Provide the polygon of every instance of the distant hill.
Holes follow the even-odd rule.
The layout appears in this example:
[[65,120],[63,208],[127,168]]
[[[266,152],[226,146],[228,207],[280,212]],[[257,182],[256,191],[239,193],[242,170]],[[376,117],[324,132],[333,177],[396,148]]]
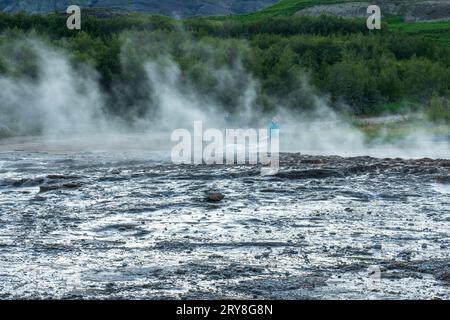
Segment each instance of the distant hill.
[[73,4],[77,4],[84,8],[104,8],[119,11],[144,13],[159,14],[174,17],[197,16],[220,15],[247,13],[253,12],[275,3],[278,0],[75,0],[0,0],[0,11],[11,13],[25,12],[30,14],[43,13],[49,13],[57,11],[65,11],[68,6]]
[[334,15],[347,18],[358,17],[362,18],[367,17],[367,9],[369,5],[375,4],[379,6],[384,16],[393,16],[402,17],[406,22],[429,21],[443,21],[450,20],[450,0],[373,0],[371,1],[341,1],[341,3],[329,3],[320,5],[314,5],[298,11],[296,14],[301,15],[318,16],[324,14]]
[[389,22],[390,29],[396,29],[411,34],[419,34],[450,46],[450,0],[343,0],[281,0],[273,5],[253,13],[237,16],[236,19],[245,20],[257,20],[263,17],[286,16],[310,16],[331,15],[346,18],[368,18],[367,9],[368,5],[375,4],[380,6],[384,22]]
[[301,16],[318,16],[323,14],[337,16],[345,18],[363,18],[368,16],[366,10],[369,5],[380,5],[383,17],[396,17],[405,22],[446,21],[450,21],[450,0],[350,0],[280,0],[274,4],[256,12],[244,15],[239,19],[256,19],[261,17],[286,16],[296,15]]

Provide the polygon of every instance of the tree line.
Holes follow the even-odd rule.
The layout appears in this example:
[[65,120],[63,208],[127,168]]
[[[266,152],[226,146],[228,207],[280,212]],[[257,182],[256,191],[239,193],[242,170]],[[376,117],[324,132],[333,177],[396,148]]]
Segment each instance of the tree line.
[[[66,16],[59,14],[44,15],[0,14],[0,47],[22,37],[37,37],[55,46],[63,48],[70,53],[73,64],[90,64],[99,72],[101,86],[110,99],[110,111],[118,114],[133,109],[138,114],[144,110],[143,103],[152,99],[152,90],[141,83],[145,76],[142,65],[149,59],[155,59],[162,55],[169,56],[180,68],[182,82],[188,84],[198,92],[212,96],[227,112],[239,112],[238,91],[242,83],[249,79],[236,77],[225,87],[214,71],[235,68],[238,60],[243,70],[255,80],[257,96],[252,107],[269,111],[280,105],[300,111],[314,107],[313,95],[326,97],[334,108],[344,110],[356,115],[375,114],[386,110],[388,105],[395,112],[403,108],[433,108],[449,114],[447,101],[450,96],[450,47],[419,36],[408,35],[395,31],[390,31],[388,25],[384,25],[382,31],[368,31],[363,20],[332,17],[275,17],[249,21],[205,18],[181,20],[173,20],[166,17],[137,15],[114,15],[100,18],[96,12],[88,12],[83,18],[81,31],[67,30],[66,25]],[[0,53],[0,73],[33,77],[33,65],[23,51],[24,68],[11,70],[6,53],[3,49]],[[441,107],[435,107],[439,101],[443,101]]]

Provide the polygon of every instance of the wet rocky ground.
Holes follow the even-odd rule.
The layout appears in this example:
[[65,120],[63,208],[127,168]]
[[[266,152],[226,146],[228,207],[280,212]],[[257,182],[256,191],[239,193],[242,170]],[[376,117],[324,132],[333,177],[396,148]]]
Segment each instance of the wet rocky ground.
[[414,160],[282,154],[280,172],[274,176],[262,176],[260,166],[178,166],[171,164],[164,155],[148,152],[53,152],[1,151],[0,159],[0,298],[125,299],[207,299],[214,298],[271,299],[450,299],[450,160],[418,159]]

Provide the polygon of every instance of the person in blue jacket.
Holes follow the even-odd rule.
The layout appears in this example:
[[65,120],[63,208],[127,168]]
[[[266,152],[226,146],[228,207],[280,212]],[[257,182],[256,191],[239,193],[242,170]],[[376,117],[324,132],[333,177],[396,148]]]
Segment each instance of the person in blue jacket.
[[269,124],[268,129],[268,136],[270,140],[272,138],[273,130],[279,130],[280,128],[279,124],[278,123],[278,119],[274,116]]

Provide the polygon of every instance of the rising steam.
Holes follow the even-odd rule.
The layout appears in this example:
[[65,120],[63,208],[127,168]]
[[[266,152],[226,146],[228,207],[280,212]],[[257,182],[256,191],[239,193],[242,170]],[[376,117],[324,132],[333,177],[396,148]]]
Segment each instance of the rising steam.
[[[99,86],[99,76],[93,68],[85,65],[75,67],[68,54],[49,46],[38,40],[21,40],[0,49],[3,54],[7,51],[9,58],[8,64],[13,72],[0,77],[0,125],[6,126],[19,135],[38,135],[49,138],[79,136],[92,136],[97,138],[108,135],[143,134],[148,135],[157,134],[167,137],[167,141],[150,147],[156,150],[170,148],[170,131],[177,128],[190,128],[195,120],[202,120],[206,127],[224,128],[251,127],[264,128],[275,113],[280,120],[281,132],[280,142],[282,151],[318,154],[357,155],[417,157],[449,157],[449,142],[435,144],[425,127],[419,128],[399,142],[393,143],[377,142],[367,146],[364,134],[328,107],[326,99],[316,94],[304,76],[299,75],[299,89],[312,105],[309,112],[292,111],[279,104],[271,114],[263,112],[257,100],[261,90],[257,82],[245,69],[239,56],[230,57],[230,63],[223,64],[216,62],[223,49],[192,40],[184,42],[183,50],[202,57],[208,78],[198,80],[214,83],[214,90],[208,91],[192,83],[193,79],[184,77],[182,69],[164,48],[155,49],[154,43],[145,48],[138,48],[139,44],[134,37],[125,37],[121,63],[133,79],[140,74],[140,83],[131,85],[139,87],[140,99],[133,97],[136,88],[132,88],[124,82],[114,82],[115,101],[127,114],[113,115],[108,109],[110,101]],[[25,48],[32,61],[27,77],[14,72],[14,68],[22,68],[25,62],[21,49]],[[142,147],[149,147],[143,138]],[[234,116],[228,117],[230,109]]]

